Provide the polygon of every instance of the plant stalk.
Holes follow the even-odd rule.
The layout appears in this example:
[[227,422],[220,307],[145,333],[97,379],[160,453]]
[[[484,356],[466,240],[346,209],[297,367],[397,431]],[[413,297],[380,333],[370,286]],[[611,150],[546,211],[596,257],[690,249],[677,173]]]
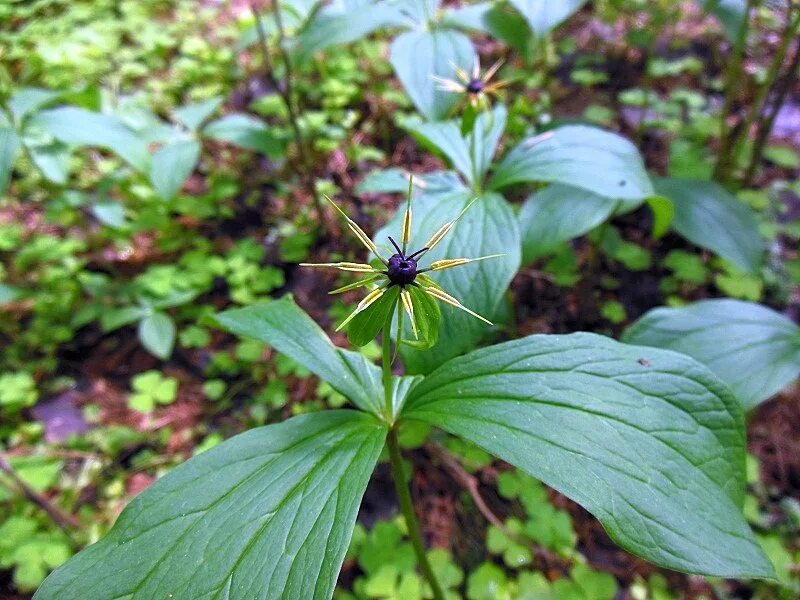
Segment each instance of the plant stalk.
[[800,25],[800,10],[793,18],[790,12],[787,16],[787,24],[784,30],[778,47],[774,55],[763,84],[759,88],[750,110],[743,124],[733,142],[731,152],[734,158],[739,155],[741,146],[745,143],[756,120],[762,118],[767,108],[769,93],[778,81],[781,68],[792,40],[796,38]]
[[732,57],[726,75],[724,86],[724,102],[720,112],[720,146],[718,158],[714,171],[714,179],[722,183],[726,182],[729,176],[731,167],[733,163],[732,146],[733,137],[728,130],[727,120],[733,108],[735,97],[734,89],[742,85],[741,78],[745,47],[750,23],[750,16],[753,8],[756,4],[756,0],[747,0],[745,15],[734,44]]
[[408,531],[421,571],[431,587],[432,592],[435,600],[445,600],[445,596],[428,560],[423,542],[421,533],[409,489],[405,482],[402,458],[396,428],[392,427],[388,434],[387,443],[395,488],[401,512],[405,520]]
[[295,143],[298,157],[303,168],[303,179],[308,192],[312,197],[321,223],[325,225],[324,213],[320,196],[314,183],[312,167],[306,147],[306,142],[299,125],[298,111],[295,106],[292,69],[289,56],[284,46],[286,36],[280,11],[280,0],[271,1],[278,33],[278,48],[285,67],[284,85],[280,84],[275,76],[267,41],[266,31],[258,11],[251,1],[250,8],[254,17],[259,44],[263,57],[265,75],[271,86],[275,89],[282,101],[287,112]]
[[391,326],[393,310],[392,310],[382,330],[382,380],[384,391],[384,402],[385,418],[390,425],[394,425],[394,414],[392,398],[392,368],[391,339]]
[[793,55],[789,62],[789,66],[784,75],[776,84],[772,90],[774,95],[769,111],[761,117],[748,164],[743,180],[745,186],[751,185],[763,156],[763,152],[773,128],[777,115],[794,85],[800,70],[800,42],[798,42]]
[[35,490],[29,485],[18,475],[4,455],[0,454],[0,472],[4,473],[19,489],[25,498],[44,511],[53,522],[72,539],[72,529],[79,529],[81,525],[80,521],[74,516],[64,511],[53,503],[46,497]]

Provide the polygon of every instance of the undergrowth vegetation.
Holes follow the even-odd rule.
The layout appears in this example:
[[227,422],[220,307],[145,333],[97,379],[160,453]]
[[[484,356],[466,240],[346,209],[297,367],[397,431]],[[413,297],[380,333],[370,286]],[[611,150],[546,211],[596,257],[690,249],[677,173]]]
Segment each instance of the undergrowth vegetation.
[[800,96],[800,4],[795,0],[587,0],[400,1],[11,0],[0,12],[0,599],[270,598],[534,600],[791,599],[800,596]]

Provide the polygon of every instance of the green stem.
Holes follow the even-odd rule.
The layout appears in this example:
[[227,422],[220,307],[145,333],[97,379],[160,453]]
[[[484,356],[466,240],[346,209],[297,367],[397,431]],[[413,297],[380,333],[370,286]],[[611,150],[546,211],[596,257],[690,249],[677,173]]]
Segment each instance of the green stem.
[[384,403],[385,417],[388,423],[393,424],[394,420],[391,384],[392,382],[392,366],[391,343],[391,327],[393,310],[391,310],[382,331],[382,379],[384,391]]
[[727,181],[733,163],[732,148],[732,136],[728,129],[727,120],[733,109],[735,97],[735,90],[743,86],[741,78],[744,53],[749,27],[750,15],[753,8],[756,4],[756,0],[748,0],[744,17],[734,44],[731,60],[726,75],[724,86],[724,102],[720,114],[720,146],[718,159],[714,171],[714,179],[722,183]]
[[387,443],[396,492],[401,511],[405,520],[411,542],[417,557],[421,571],[431,587],[435,600],[446,600],[443,591],[433,572],[425,551],[419,526],[409,489],[405,482],[402,458],[396,429],[392,428],[388,434]]
[[761,118],[765,111],[770,90],[778,80],[781,68],[792,40],[796,38],[800,25],[800,10],[795,17],[787,16],[787,24],[764,81],[758,90],[746,119],[736,138],[733,143],[732,156],[736,158],[740,153],[740,149],[747,139],[752,128],[757,119]]

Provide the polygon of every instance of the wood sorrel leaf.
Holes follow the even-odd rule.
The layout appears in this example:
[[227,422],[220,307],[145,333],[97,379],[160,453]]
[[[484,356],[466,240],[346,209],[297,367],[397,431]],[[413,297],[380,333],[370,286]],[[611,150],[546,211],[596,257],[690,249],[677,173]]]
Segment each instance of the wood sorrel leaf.
[[587,233],[610,217],[619,203],[617,200],[591,193],[578,188],[561,184],[553,184],[528,198],[522,206],[519,215],[519,222],[522,238],[523,263],[529,263],[535,259],[555,251],[561,243]]
[[658,193],[672,201],[674,205],[673,229],[691,242],[703,248],[709,249],[747,272],[754,272],[759,269],[765,248],[758,227],[758,221],[753,211],[719,185],[711,181],[687,180],[672,178],[656,178],[654,184]]
[[384,393],[379,368],[372,364],[361,354],[337,348],[323,331],[294,301],[290,294],[279,299],[255,304],[244,308],[229,310],[216,315],[217,322],[227,330],[238,335],[255,338],[275,348],[327,382],[361,409],[377,415],[382,414]]
[[415,386],[406,402],[403,417],[428,422],[466,439],[518,467],[580,503],[601,521],[611,537],[622,547],[654,563],[677,570],[726,577],[772,577],[773,570],[741,514],[744,492],[744,428],[742,408],[732,394],[710,371],[689,357],[659,349],[628,346],[597,335],[584,333],[561,336],[536,335],[478,350],[447,362]]
[[537,182],[557,182],[581,188],[602,196],[623,200],[643,200],[653,194],[653,188],[637,149],[631,142],[616,134],[594,127],[579,125],[570,125],[559,127],[523,141],[506,156],[495,169],[490,185],[495,190],[514,183],[530,181]]
[[703,301],[680,308],[658,308],[647,313],[629,328],[622,338],[626,343],[670,349],[689,355],[704,364],[722,379],[731,388],[746,410],[750,410],[788,385],[800,375],[800,327],[779,313],[758,304],[728,299]]
[[279,424],[253,429],[193,458],[163,477],[131,502],[108,535],[73,558],[48,577],[34,597],[38,600],[84,600],[92,598],[164,599],[169,598],[249,600],[256,597],[330,599],[353,529],[361,498],[384,443],[386,428],[372,416],[354,411],[336,410],[295,417]]
[[439,84],[434,80],[434,76],[452,79],[456,77],[453,64],[467,71],[472,69],[475,58],[474,49],[468,37],[459,32],[451,30],[423,31],[406,31],[396,37],[391,46],[391,63],[398,78],[421,114],[428,120],[440,120],[447,117],[451,110],[461,99],[458,94],[439,89]]

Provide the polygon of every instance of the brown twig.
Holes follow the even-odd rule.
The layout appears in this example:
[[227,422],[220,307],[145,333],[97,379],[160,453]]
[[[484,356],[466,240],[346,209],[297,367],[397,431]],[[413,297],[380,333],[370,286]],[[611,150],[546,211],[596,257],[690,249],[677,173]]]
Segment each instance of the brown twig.
[[71,536],[71,529],[77,529],[81,528],[81,523],[76,517],[64,511],[54,504],[47,498],[35,490],[20,477],[13,468],[4,454],[0,454],[0,471],[10,478],[14,484],[28,500],[44,511],[56,525],[66,533]]
[[479,511],[489,523],[501,531],[506,537],[523,546],[532,548],[535,556],[545,565],[553,565],[558,567],[561,572],[568,573],[570,561],[556,555],[544,547],[534,543],[527,539],[509,530],[505,524],[487,504],[480,492],[478,478],[468,473],[455,457],[450,454],[445,448],[433,442],[425,442],[424,449],[444,466],[456,482],[464,488],[470,495]]
[[479,488],[479,482],[477,478],[466,471],[460,463],[441,446],[432,442],[428,442],[424,446],[426,450],[440,462],[450,473],[457,483],[466,489],[472,498],[480,513],[494,526],[501,530],[506,536],[514,538],[514,534],[507,529],[504,523],[491,509],[481,495]]

